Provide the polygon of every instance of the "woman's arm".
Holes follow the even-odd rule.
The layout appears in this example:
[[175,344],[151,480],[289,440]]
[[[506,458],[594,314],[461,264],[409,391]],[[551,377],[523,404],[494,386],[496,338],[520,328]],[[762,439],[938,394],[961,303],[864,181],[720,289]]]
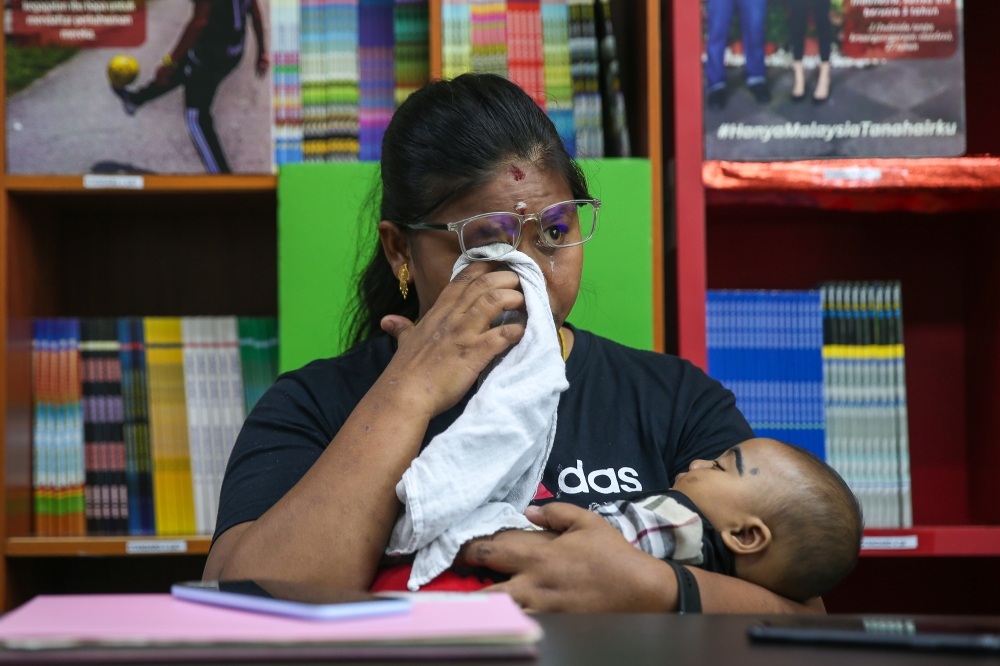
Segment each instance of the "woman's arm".
[[489,324],[502,310],[524,307],[516,274],[506,271],[487,273],[493,265],[481,262],[471,265],[446,288],[417,328],[403,317],[387,317],[382,326],[399,339],[399,347],[386,370],[353,411],[325,451],[291,490],[256,521],[241,523],[220,536],[214,544],[205,569],[205,578],[279,580],[323,584],[353,589],[368,588],[400,508],[394,488],[419,450],[430,418],[459,402],[491,359],[521,338],[524,326],[510,325],[489,329]]
[[[534,523],[561,534],[508,531],[484,540],[471,541],[462,551],[466,562],[513,574],[511,580],[489,589],[508,592],[525,608],[540,612],[561,611],[584,612],[675,612],[677,608],[677,577],[670,566],[632,546],[613,527],[597,514],[566,503],[553,503],[540,507],[530,507],[526,514]],[[692,568],[700,587],[703,611],[709,613],[807,613],[824,612],[820,600],[805,605],[790,601],[748,582]]]

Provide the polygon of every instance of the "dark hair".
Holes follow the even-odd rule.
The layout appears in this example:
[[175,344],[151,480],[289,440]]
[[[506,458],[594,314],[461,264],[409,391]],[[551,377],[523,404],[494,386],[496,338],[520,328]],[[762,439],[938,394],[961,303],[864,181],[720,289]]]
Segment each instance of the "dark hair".
[[585,177],[577,164],[569,157],[551,120],[520,87],[499,76],[488,74],[464,74],[452,80],[432,82],[410,95],[396,111],[382,140],[381,183],[375,184],[363,211],[361,243],[372,242],[367,264],[359,273],[355,301],[348,314],[347,330],[349,346],[354,346],[381,333],[380,322],[385,315],[398,314],[413,319],[417,318],[419,298],[402,299],[398,283],[376,234],[372,233],[380,220],[389,220],[403,227],[426,218],[455,196],[489,182],[506,163],[515,160],[526,161],[563,175],[575,198],[589,198]]
[[821,596],[835,587],[854,567],[858,558],[864,526],[862,509],[854,494],[840,475],[828,464],[807,450],[781,442],[791,449],[803,475],[791,492],[772,502],[768,523],[777,539],[787,540],[790,547],[790,558],[781,583],[774,591],[790,599],[802,601]]

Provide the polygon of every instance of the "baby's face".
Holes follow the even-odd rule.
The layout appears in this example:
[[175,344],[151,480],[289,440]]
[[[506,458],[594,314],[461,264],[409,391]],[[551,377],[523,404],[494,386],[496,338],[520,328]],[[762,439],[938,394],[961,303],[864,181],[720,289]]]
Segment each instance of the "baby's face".
[[773,488],[774,481],[788,472],[787,466],[792,464],[781,444],[768,439],[753,439],[733,447],[714,461],[696,460],[691,463],[688,472],[677,475],[673,488],[687,495],[717,530],[724,531],[742,516],[759,510],[762,502]]

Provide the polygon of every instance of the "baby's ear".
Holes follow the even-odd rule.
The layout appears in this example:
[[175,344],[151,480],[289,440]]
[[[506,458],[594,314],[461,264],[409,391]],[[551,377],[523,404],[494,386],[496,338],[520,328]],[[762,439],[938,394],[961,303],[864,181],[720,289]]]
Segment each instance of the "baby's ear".
[[726,546],[736,555],[748,555],[765,551],[770,545],[772,538],[771,532],[765,523],[757,517],[749,518],[740,528],[722,532],[721,536]]

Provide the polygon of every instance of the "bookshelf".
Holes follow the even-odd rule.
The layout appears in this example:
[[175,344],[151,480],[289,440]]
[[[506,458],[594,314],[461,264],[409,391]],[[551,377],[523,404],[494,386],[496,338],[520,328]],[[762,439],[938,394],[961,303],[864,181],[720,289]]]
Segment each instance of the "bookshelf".
[[9,537],[6,543],[6,557],[47,557],[92,556],[195,555],[207,555],[211,545],[211,537],[207,536],[191,537]]
[[842,160],[761,163],[703,162],[699,3],[674,1],[670,8],[673,42],[673,136],[676,165],[677,319],[678,353],[705,367],[705,289],[805,289],[825,280],[902,279],[903,290],[915,528],[904,530],[868,530],[868,537],[916,538],[916,548],[865,550],[857,569],[825,599],[829,610],[839,612],[934,612],[995,613],[1000,612],[1000,493],[1000,417],[1000,245],[1000,159],[1000,136],[991,121],[1000,93],[992,83],[989,65],[1000,53],[988,27],[1000,19],[1000,5],[982,0],[965,2],[968,157],[945,159]]
[[[33,537],[31,531],[31,466],[30,319],[45,316],[205,315],[278,316],[277,178],[269,175],[191,176],[144,175],[138,190],[135,181],[86,183],[84,176],[29,176],[0,174],[0,291],[0,333],[4,340],[0,356],[0,381],[3,492],[0,496],[0,547],[3,557],[0,580],[3,609],[8,609],[39,593],[166,591],[172,582],[199,578],[210,546],[210,537]],[[613,18],[619,38],[622,81],[634,154],[649,160],[652,184],[654,347],[664,349],[672,335],[667,317],[673,269],[664,253],[662,187],[660,4],[655,0],[617,4]],[[441,0],[430,0],[432,71],[440,74]]]

